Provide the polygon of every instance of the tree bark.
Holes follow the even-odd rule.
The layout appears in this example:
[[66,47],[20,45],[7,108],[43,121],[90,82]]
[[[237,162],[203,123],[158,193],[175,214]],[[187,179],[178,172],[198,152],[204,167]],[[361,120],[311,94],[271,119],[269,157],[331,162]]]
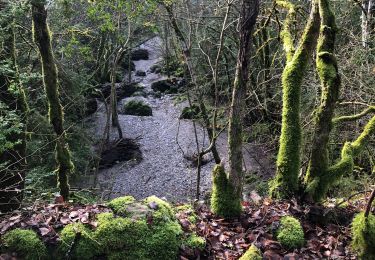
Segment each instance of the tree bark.
[[66,201],[69,197],[69,175],[74,171],[74,166],[71,160],[71,156],[66,139],[66,134],[63,125],[64,116],[63,113],[63,109],[59,99],[57,76],[57,70],[54,59],[51,42],[50,33],[47,23],[47,12],[45,8],[46,0],[32,0],[32,15],[34,40],[38,47],[40,54],[42,67],[43,81],[47,96],[49,115],[49,120],[52,125],[56,135],[56,159],[58,166],[56,171],[58,176],[58,184],[61,194]]
[[[321,98],[320,105],[316,111],[314,138],[312,144],[311,156],[307,173],[305,177],[305,183],[309,184],[314,179],[325,173],[329,164],[328,148],[329,142],[329,136],[333,125],[332,121],[334,114],[335,107],[339,97],[339,93],[341,82],[336,59],[334,55],[335,43],[337,28],[336,29],[335,17],[330,9],[328,0],[319,0],[320,24],[320,33],[318,42],[316,64],[321,83]],[[308,190],[309,193],[315,197],[317,195],[314,190]]]
[[240,33],[239,37],[240,41],[239,51],[237,61],[236,74],[233,89],[231,106],[229,120],[229,132],[228,136],[229,150],[229,180],[233,187],[236,197],[242,199],[243,171],[242,167],[243,159],[242,146],[243,118],[245,103],[246,91],[249,80],[249,65],[251,56],[250,54],[253,30],[255,25],[259,10],[259,0],[243,0],[242,2],[240,22]]

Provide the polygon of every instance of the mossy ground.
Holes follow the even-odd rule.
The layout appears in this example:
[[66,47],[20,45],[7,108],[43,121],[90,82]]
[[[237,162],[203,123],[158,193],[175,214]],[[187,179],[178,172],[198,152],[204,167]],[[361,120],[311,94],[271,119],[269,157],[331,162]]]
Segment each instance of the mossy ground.
[[357,251],[361,259],[371,260],[375,259],[375,217],[371,212],[366,220],[363,212],[358,214],[357,214],[353,220],[352,225],[352,248]]
[[301,247],[305,243],[304,234],[302,227],[299,221],[299,220],[289,216],[286,216],[281,218],[280,222],[280,226],[278,230],[277,231],[277,239],[285,248],[289,249],[293,249]]
[[243,254],[239,260],[262,260],[262,256],[261,252],[255,245],[251,245],[247,251],[246,251],[244,255]]
[[152,108],[148,105],[141,101],[133,100],[132,100],[124,104],[123,110],[124,114],[128,115],[141,116],[152,116]]
[[27,260],[32,260],[47,259],[47,251],[46,247],[35,232],[31,230],[13,229],[15,230],[10,231],[4,235],[2,239],[5,250],[13,253],[17,253],[17,257]]

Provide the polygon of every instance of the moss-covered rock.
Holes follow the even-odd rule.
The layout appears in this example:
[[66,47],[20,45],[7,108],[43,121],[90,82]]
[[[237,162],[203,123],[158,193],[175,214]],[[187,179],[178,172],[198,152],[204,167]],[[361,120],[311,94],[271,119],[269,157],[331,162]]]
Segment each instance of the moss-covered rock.
[[260,250],[253,244],[249,248],[245,253],[246,254],[242,255],[240,259],[238,260],[262,260],[262,255]]
[[131,196],[125,196],[123,197],[115,198],[107,204],[116,214],[122,213],[122,214],[126,212],[126,207],[131,204],[135,202],[135,198]]
[[[176,258],[181,241],[182,230],[176,218],[172,207],[166,202],[154,196],[149,197],[142,201],[138,202],[129,196],[116,199],[108,204],[117,213],[124,214],[128,217],[117,217],[112,214],[105,213],[98,216],[99,226],[95,232],[96,238],[104,247],[106,251],[104,253],[111,259],[172,259]],[[126,250],[126,257],[118,252],[122,250]]]
[[165,79],[167,80],[162,80],[152,83],[151,87],[153,91],[158,92],[170,94],[174,94],[178,92],[178,84],[176,79]]
[[2,240],[6,250],[13,253],[17,253],[17,257],[27,260],[32,260],[47,259],[47,250],[43,242],[39,238],[37,234],[34,231],[30,230],[15,229],[8,232],[3,236]]
[[180,119],[190,119],[188,120],[195,119],[199,119],[200,117],[200,111],[199,106],[195,105],[193,105],[189,107],[185,107],[182,111],[181,116],[180,114]]
[[281,218],[280,222],[280,226],[278,230],[277,231],[277,239],[285,248],[290,249],[298,248],[302,246],[303,246],[304,242],[305,242],[303,229],[298,219],[294,218],[290,216],[286,216]]
[[359,255],[362,259],[371,260],[375,259],[375,216],[370,213],[366,219],[363,212],[358,214],[357,214],[353,220],[352,225],[352,247]]
[[222,165],[216,165],[213,171],[213,184],[211,200],[211,208],[212,212],[220,216],[229,218],[240,215],[242,208],[241,202],[234,192],[233,186],[231,184],[228,179],[228,177]]
[[[136,201],[131,195],[111,200],[108,205],[115,213],[102,213],[97,216],[98,227],[94,231],[80,224],[67,225],[61,233],[61,241],[60,249],[67,248],[75,238],[77,232],[81,232],[81,237],[72,254],[72,259],[90,259],[100,256],[104,256],[109,259],[176,259],[178,254],[179,247],[183,244],[182,233],[182,229],[176,218],[173,208],[166,202],[154,196],[146,198],[142,201]],[[196,239],[190,242],[197,244],[200,242]]]
[[[73,244],[76,243],[73,248],[71,255],[76,259],[92,259],[96,255],[97,255],[100,250],[100,244],[94,239],[93,232],[87,227],[80,223],[74,223],[68,225],[64,227],[60,234],[60,245],[58,251],[59,256],[63,259],[72,247]],[[74,240],[77,238],[77,241]]]
[[123,111],[123,113],[127,115],[142,116],[152,116],[152,108],[148,105],[141,101],[133,100],[132,100],[124,104]]
[[147,49],[136,49],[131,52],[131,60],[135,61],[144,60],[148,60],[149,58],[149,53]]

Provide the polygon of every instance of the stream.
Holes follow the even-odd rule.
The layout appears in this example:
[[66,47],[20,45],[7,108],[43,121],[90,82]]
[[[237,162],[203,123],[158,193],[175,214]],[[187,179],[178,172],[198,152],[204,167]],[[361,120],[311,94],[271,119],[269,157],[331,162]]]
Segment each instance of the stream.
[[[144,87],[145,97],[140,96],[127,98],[119,100],[119,112],[125,102],[134,99],[143,101],[152,107],[153,116],[132,116],[119,113],[119,121],[125,138],[134,139],[139,145],[143,159],[139,162],[130,161],[126,162],[120,162],[107,169],[103,169],[98,172],[97,180],[100,190],[107,192],[107,196],[112,197],[131,195],[138,199],[153,195],[172,201],[186,202],[194,199],[196,184],[196,169],[186,157],[195,154],[196,146],[193,121],[179,119],[182,109],[187,106],[187,102],[176,102],[177,95],[163,95],[159,98],[155,97],[151,88],[152,83],[167,78],[163,75],[150,72],[150,68],[162,60],[161,55],[162,43],[160,37],[154,37],[138,47],[149,51],[149,60],[134,61],[137,70],[146,71],[146,77],[137,77],[134,72],[132,78]],[[244,149],[244,160],[246,170],[256,172],[272,171],[272,166],[264,153],[258,146],[246,145]],[[99,139],[102,135],[106,121],[106,114],[104,104],[100,102],[98,111],[90,118],[91,132]],[[201,199],[211,190],[211,171],[214,165],[211,155],[206,158],[207,163],[202,166],[201,185]],[[218,139],[217,144],[220,155],[225,159],[227,152],[227,134],[223,133]],[[207,146],[208,139],[202,126],[197,123],[197,134],[201,145]],[[117,130],[112,127],[110,136],[113,141],[117,138]]]

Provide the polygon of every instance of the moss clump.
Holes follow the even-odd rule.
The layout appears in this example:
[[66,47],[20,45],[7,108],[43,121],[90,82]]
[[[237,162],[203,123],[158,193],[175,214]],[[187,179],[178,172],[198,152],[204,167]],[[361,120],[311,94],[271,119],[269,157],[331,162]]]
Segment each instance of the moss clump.
[[358,214],[357,214],[353,220],[352,225],[352,247],[359,255],[363,259],[371,260],[375,259],[375,216],[370,213],[366,219],[363,212]]
[[190,234],[183,242],[183,246],[188,247],[192,249],[197,249],[202,250],[205,248],[206,242],[204,238],[196,235],[196,234],[192,233],[194,234]]
[[3,239],[4,245],[9,252],[16,253],[18,257],[21,257],[26,260],[32,260],[47,259],[47,251],[45,246],[43,242],[42,242],[34,231],[30,230],[15,229],[10,231],[4,235]]
[[[154,196],[149,197],[140,202],[136,202],[132,197],[127,196],[113,200],[108,204],[117,212],[126,212],[128,217],[117,217],[110,213],[105,213],[98,215],[98,227],[94,234],[95,240],[99,242],[103,251],[102,254],[107,255],[109,259],[172,259],[176,258],[181,241],[182,230],[174,214],[172,207],[166,202]],[[126,251],[126,257],[121,252]]]
[[79,236],[79,237],[73,250],[71,253],[76,259],[91,259],[98,254],[99,250],[99,243],[94,240],[93,233],[89,228],[80,223],[73,223],[75,224],[70,224],[64,227],[64,228],[60,234],[60,239],[61,243],[58,250],[59,254],[63,258],[71,248],[76,237]]
[[224,167],[220,165],[216,165],[213,171],[213,184],[211,200],[211,208],[212,212],[220,216],[227,217],[234,217],[240,215],[242,211],[242,207],[240,199],[236,195],[233,187],[229,181],[226,173],[225,172]]
[[246,251],[244,255],[243,254],[239,260],[262,260],[262,256],[261,252],[255,245],[251,245],[247,251]]
[[141,101],[132,100],[124,104],[123,110],[124,114],[128,115],[141,116],[152,116],[152,108],[148,105]]
[[180,245],[182,244],[182,230],[176,218],[172,207],[166,202],[154,196],[145,199],[139,202],[129,195],[124,197],[115,199],[108,203],[115,213],[102,213],[97,216],[98,226],[95,231],[91,231],[82,225],[68,225],[63,231],[61,236],[64,243],[60,247],[64,247],[64,244],[70,245],[74,238],[76,233],[75,227],[80,230],[82,236],[80,241],[72,254],[72,258],[77,259],[90,259],[100,256],[104,256],[109,259],[176,259]]
[[121,197],[114,199],[107,204],[115,213],[121,215],[125,215],[126,213],[126,206],[127,206],[135,202],[135,198],[131,196],[123,196],[125,197]]
[[193,105],[189,107],[185,107],[182,111],[181,116],[180,114],[180,119],[188,119],[190,120],[195,119],[199,119],[200,117],[200,111],[199,106],[195,105]]
[[298,219],[288,216],[286,216],[281,218],[281,224],[277,232],[277,239],[285,248],[290,249],[298,248],[302,246],[303,246],[304,242],[305,242],[304,237],[304,233],[301,225]]

